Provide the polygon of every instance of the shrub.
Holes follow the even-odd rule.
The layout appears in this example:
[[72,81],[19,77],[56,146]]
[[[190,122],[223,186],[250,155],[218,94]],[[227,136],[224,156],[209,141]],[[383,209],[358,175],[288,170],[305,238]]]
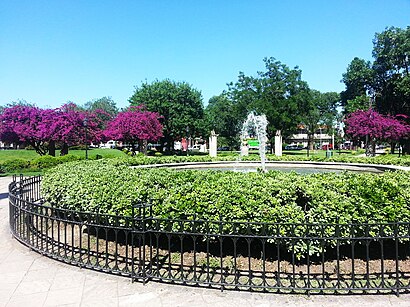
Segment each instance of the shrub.
[[34,159],[30,161],[30,166],[33,168],[39,169],[48,168],[55,166],[55,165],[59,164],[59,162],[57,158],[52,156],[46,155],[45,156],[41,156]]
[[21,170],[29,168],[30,164],[31,163],[27,160],[21,159],[16,159],[12,160],[7,160],[1,163],[1,169],[5,171],[3,172],[10,172],[18,170]]
[[[226,233],[234,232],[260,234],[264,232],[277,234],[277,229],[274,223],[282,223],[280,234],[284,236],[301,236],[307,233],[305,222],[321,225],[339,223],[343,225],[352,222],[362,225],[366,223],[410,222],[410,175],[405,172],[387,172],[383,174],[329,173],[306,175],[273,171],[266,173],[244,173],[212,171],[179,171],[168,169],[130,169],[127,165],[138,161],[142,163],[159,162],[154,158],[140,159],[87,161],[63,164],[46,172],[43,181],[43,192],[48,203],[67,209],[131,216],[133,203],[152,203],[154,216],[169,221],[173,219],[199,219],[211,221],[208,231],[220,232],[218,223],[211,223],[219,220],[240,222],[271,223],[263,229],[258,223],[247,226],[243,224],[225,223],[222,231]],[[329,238],[335,235],[335,226],[327,227],[309,227],[308,236],[328,236],[327,245],[334,246],[336,242]],[[292,246],[291,241],[285,241],[288,247],[296,249],[300,258],[306,253],[307,248],[302,241],[294,240]],[[311,254],[318,253],[327,247],[316,241],[312,240],[309,250]],[[180,231],[181,224],[164,221],[160,226]],[[377,235],[371,228],[366,230],[363,226],[357,226],[356,235],[364,235],[367,230],[373,236]],[[339,230],[342,236],[350,237],[350,229],[341,227]],[[393,232],[389,225],[384,228],[386,235]],[[298,228],[285,223],[299,223]],[[183,160],[183,157],[175,157],[171,160]],[[162,162],[168,161],[165,156],[160,158]],[[197,226],[197,230],[204,231],[201,226]]]

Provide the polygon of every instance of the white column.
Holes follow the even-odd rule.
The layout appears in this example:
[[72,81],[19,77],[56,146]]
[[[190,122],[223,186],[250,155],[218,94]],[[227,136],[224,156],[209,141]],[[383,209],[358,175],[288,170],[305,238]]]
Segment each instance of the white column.
[[211,136],[209,138],[209,153],[210,157],[217,157],[217,135],[213,129],[211,132]]
[[282,156],[282,139],[281,130],[277,130],[275,136],[275,156]]

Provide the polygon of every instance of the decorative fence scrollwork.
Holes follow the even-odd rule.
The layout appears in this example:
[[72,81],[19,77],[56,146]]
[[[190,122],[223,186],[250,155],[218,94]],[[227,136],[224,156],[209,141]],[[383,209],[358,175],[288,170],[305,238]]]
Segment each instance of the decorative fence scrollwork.
[[185,220],[168,220],[155,217],[149,204],[134,204],[131,216],[122,216],[66,210],[45,202],[41,194],[41,177],[24,178],[20,176],[13,179],[9,186],[10,229],[15,238],[32,249],[46,256],[78,266],[125,276],[144,283],[151,280],[189,285],[215,287],[219,288],[287,293],[327,293],[338,294],[361,293],[406,293],[410,287],[410,224],[401,222],[380,224],[262,224],[226,221],[206,221],[190,217]]

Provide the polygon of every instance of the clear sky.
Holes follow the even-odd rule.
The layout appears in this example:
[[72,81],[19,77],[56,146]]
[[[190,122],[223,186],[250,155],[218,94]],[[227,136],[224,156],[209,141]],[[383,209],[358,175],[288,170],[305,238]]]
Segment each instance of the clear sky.
[[263,57],[273,57],[290,67],[299,66],[302,71],[302,78],[309,83],[310,87],[322,91],[341,91],[345,87],[340,81],[350,62],[355,56],[371,61],[372,43],[375,34],[391,26],[404,28],[410,25],[410,0],[325,0],[321,1],[271,0],[129,0],[98,1],[54,0],[38,1],[0,0],[0,106],[21,98],[43,107],[57,107],[70,100],[83,105],[86,101],[110,95],[120,108],[128,105],[128,98],[133,94],[135,86],[146,80],[150,82],[167,78],[177,81],[185,81],[202,92],[204,103],[227,88],[226,83],[237,80],[238,73],[242,71],[248,75],[255,75],[257,71],[264,69]]

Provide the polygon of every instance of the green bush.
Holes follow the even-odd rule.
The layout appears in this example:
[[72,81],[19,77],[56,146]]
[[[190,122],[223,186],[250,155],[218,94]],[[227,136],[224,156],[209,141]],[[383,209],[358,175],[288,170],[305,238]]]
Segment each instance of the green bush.
[[[43,192],[47,202],[66,209],[131,216],[133,203],[152,203],[154,216],[164,219],[201,219],[211,221],[227,221],[265,223],[281,223],[280,236],[325,236],[330,238],[325,242],[329,246],[333,246],[337,243],[329,237],[335,236],[336,229],[334,224],[339,223],[343,225],[352,222],[362,225],[366,223],[410,222],[410,174],[406,172],[387,172],[383,174],[329,173],[306,175],[273,171],[266,173],[244,173],[212,171],[179,171],[168,169],[130,169],[127,165],[135,163],[137,159],[130,158],[126,160],[114,160],[86,161],[62,164],[46,172],[43,179]],[[234,232],[260,234],[278,234],[278,228],[273,224],[264,228],[257,224],[246,226],[242,224],[226,223],[222,231],[226,233]],[[305,243],[300,240],[284,240],[289,249],[294,245],[299,257],[303,257],[307,249]],[[367,232],[375,237],[378,233],[372,227],[356,226],[355,235],[363,235]],[[327,247],[316,241],[312,240],[309,250],[311,254],[318,253]],[[181,224],[163,222],[160,226],[180,231]],[[337,230],[342,236],[349,237],[351,231],[346,227],[342,227]],[[220,232],[218,223],[211,223],[207,226],[211,232]],[[138,162],[158,162],[157,158],[139,157]],[[318,226],[306,228],[305,222],[316,224],[332,224],[325,227]],[[161,162],[183,160],[183,156],[169,159],[161,158]],[[394,231],[387,225],[384,229],[386,236]],[[300,223],[296,228],[285,223]],[[196,230],[206,231],[199,225]]]
[[23,159],[16,159],[12,160],[7,160],[1,163],[1,169],[5,171],[3,172],[10,172],[18,170],[21,170],[29,168],[30,164],[31,163],[27,160]]
[[40,156],[30,161],[30,164],[31,168],[41,169],[48,168],[55,166],[60,163],[58,159],[55,157],[47,155],[43,156]]
[[[159,153],[154,153],[154,156],[146,156],[141,153],[131,158],[131,152],[124,149],[122,150],[128,153],[129,157],[117,157],[113,155],[104,155],[104,159],[109,158],[115,160],[115,165],[123,165],[134,166],[148,164],[181,163],[190,162],[232,161],[237,161],[239,157],[236,153],[224,153],[215,158],[211,158],[210,156],[203,153],[188,156],[184,155],[180,156],[163,156]],[[354,157],[343,155],[335,155],[330,158],[315,156],[310,157],[293,155],[286,155],[279,157],[268,154],[267,159],[271,161],[307,161],[326,162],[349,163],[382,164],[393,165],[410,166],[410,156],[403,156],[399,158],[398,156],[386,155],[374,157]],[[62,157],[40,156],[32,160],[15,159],[16,163],[10,162],[4,162],[0,163],[0,172],[36,171],[46,169],[62,163],[84,159],[85,158],[69,154]],[[253,153],[246,157],[240,157],[244,161],[259,161],[259,154]],[[101,155],[97,154],[93,159],[100,159]]]

